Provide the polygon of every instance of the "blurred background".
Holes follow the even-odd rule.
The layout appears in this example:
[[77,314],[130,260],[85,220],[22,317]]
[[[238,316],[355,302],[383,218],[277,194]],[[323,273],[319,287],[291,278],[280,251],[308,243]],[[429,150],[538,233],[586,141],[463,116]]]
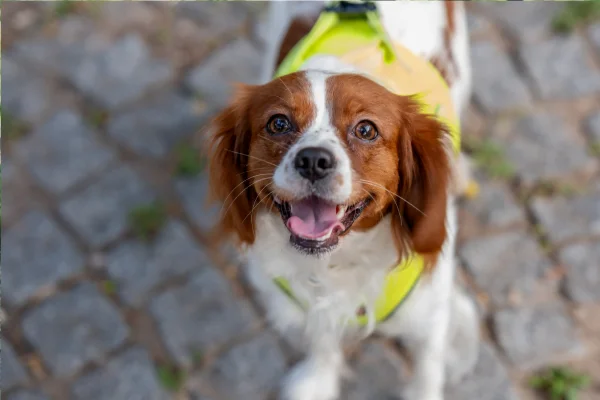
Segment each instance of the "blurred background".
[[[300,355],[267,325],[230,247],[215,247],[207,235],[221,206],[202,207],[207,188],[204,159],[198,155],[195,133],[228,99],[231,81],[253,82],[258,75],[263,45],[270,38],[264,24],[266,2],[111,3],[107,2],[2,2],[2,303],[1,386],[7,400],[81,399],[90,400],[251,400],[274,399],[277,383]],[[477,166],[479,196],[461,203],[460,280],[478,302],[485,339],[475,371],[466,381],[447,390],[448,400],[550,399],[550,393],[576,392],[580,400],[600,400],[600,40],[599,3],[520,2],[502,3],[470,2],[468,8],[474,78],[473,102],[463,121],[464,145]],[[343,400],[392,400],[410,371],[398,344],[375,337],[348,355],[357,376],[346,385]]]

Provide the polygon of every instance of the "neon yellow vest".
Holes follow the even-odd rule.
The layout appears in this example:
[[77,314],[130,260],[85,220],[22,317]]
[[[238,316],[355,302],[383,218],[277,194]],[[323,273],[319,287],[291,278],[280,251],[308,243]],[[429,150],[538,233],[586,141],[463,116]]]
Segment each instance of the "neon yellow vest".
[[[435,67],[397,43],[392,43],[387,36],[375,11],[369,11],[358,14],[340,14],[333,12],[323,11],[310,32],[289,53],[276,71],[275,77],[285,75],[299,70],[308,59],[316,55],[333,55],[342,61],[355,67],[360,71],[389,90],[400,95],[412,95],[421,106],[422,112],[434,115],[449,128],[456,154],[460,151],[460,128],[458,116],[453,106],[449,89],[445,81]],[[377,323],[385,321],[400,305],[419,281],[424,267],[424,260],[421,255],[415,254],[388,272],[382,293],[376,302],[374,315]],[[282,278],[276,278],[275,283],[291,298],[302,307],[303,302],[295,297],[288,282]],[[363,326],[368,323],[367,315],[357,315],[356,323]]]

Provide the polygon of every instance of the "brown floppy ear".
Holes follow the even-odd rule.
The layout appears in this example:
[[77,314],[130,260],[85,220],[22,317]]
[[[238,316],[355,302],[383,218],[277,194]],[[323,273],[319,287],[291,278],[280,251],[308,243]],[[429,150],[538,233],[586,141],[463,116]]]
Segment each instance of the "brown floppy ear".
[[403,105],[403,110],[409,110],[404,113],[402,126],[405,132],[400,136],[398,145],[399,165],[399,179],[398,193],[405,201],[398,199],[399,211],[393,214],[392,225],[400,252],[410,250],[425,255],[434,255],[440,251],[446,239],[446,213],[449,185],[451,181],[450,156],[450,140],[447,128],[433,116],[419,113],[417,106],[408,99],[403,99],[409,103]]
[[219,224],[216,232],[219,236],[231,234],[235,234],[242,243],[253,243],[255,238],[251,218],[247,218],[252,210],[251,206],[256,198],[256,193],[248,177],[248,155],[250,146],[251,134],[248,112],[247,89],[240,87],[231,105],[214,118],[209,128],[211,146],[209,156],[209,177],[211,192],[211,199],[223,203]]

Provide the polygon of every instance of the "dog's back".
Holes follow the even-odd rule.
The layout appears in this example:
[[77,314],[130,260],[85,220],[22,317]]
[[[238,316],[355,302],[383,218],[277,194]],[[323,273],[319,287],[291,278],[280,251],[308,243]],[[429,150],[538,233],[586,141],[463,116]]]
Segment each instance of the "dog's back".
[[[384,27],[392,40],[401,44],[416,54],[432,63],[443,75],[451,89],[453,101],[458,112],[462,113],[469,101],[471,86],[471,69],[468,51],[468,39],[464,3],[455,1],[438,2],[383,1],[376,2]],[[298,2],[279,1],[270,3],[269,13],[267,23],[271,39],[267,45],[261,83],[271,80],[274,70],[294,46],[310,31],[324,4],[320,2]]]

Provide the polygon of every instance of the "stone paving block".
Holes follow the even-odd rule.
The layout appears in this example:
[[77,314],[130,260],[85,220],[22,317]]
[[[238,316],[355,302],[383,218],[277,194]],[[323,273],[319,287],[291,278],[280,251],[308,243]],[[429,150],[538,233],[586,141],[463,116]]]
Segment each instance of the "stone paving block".
[[198,245],[183,224],[178,221],[169,221],[155,239],[150,243],[134,240],[123,243],[107,254],[106,263],[109,275],[117,282],[119,294],[124,301],[133,306],[140,306],[154,287],[170,278],[177,277],[209,263],[208,257]]
[[546,36],[550,31],[552,21],[555,15],[561,10],[562,6],[560,3],[548,2],[526,2],[520,3],[504,2],[492,3],[480,2],[473,5],[486,15],[499,22],[509,33],[515,39],[524,42],[534,42]]
[[105,245],[119,236],[127,229],[129,212],[137,206],[152,203],[156,198],[154,191],[143,181],[140,176],[127,166],[120,166],[105,174],[100,180],[62,202],[59,208],[62,215],[75,229],[90,246],[97,247]]
[[166,61],[154,59],[151,55],[147,46],[138,34],[128,34],[118,40],[106,50],[89,52],[86,45],[79,56],[75,55],[73,61],[64,72],[64,77],[69,80],[82,92],[102,106],[111,110],[115,110],[142,97],[151,90],[166,84],[174,77],[174,70]]
[[216,109],[226,105],[233,93],[232,83],[242,83],[257,84],[260,75],[263,59],[258,50],[246,39],[239,39],[222,48],[212,55],[208,60],[204,61],[192,70],[186,79],[187,84],[203,99],[209,102]]
[[47,80],[37,73],[33,73],[12,57],[12,55],[2,53],[2,72],[1,76],[2,94],[2,104],[3,112],[17,119],[31,123],[37,123],[47,114],[52,107],[53,100],[52,96],[56,88]]
[[352,362],[351,366],[354,378],[348,381],[345,386],[341,398],[348,400],[396,400],[401,392],[401,388],[402,382],[406,380],[406,367],[403,361],[398,354],[381,342],[373,341],[368,341],[364,345],[356,360]]
[[476,42],[471,45],[471,58],[473,66],[473,90],[476,101],[489,113],[496,113],[508,110],[517,110],[529,106],[531,102],[531,95],[528,88],[511,62],[507,54],[503,52],[492,42]]
[[50,398],[38,391],[30,390],[20,390],[10,394],[7,398],[9,400],[50,400]]
[[473,371],[460,382],[447,388],[445,399],[450,400],[517,400],[518,398],[512,386],[506,369],[491,346],[486,343],[482,343],[479,352],[478,360]]
[[578,138],[574,132],[570,132],[565,125],[564,121],[557,116],[546,112],[536,112],[529,115],[511,120],[503,121],[497,124],[492,135],[495,141],[501,144],[508,162],[515,167],[516,172],[524,184],[529,185],[540,180],[548,181],[564,178],[576,173],[589,173],[597,169],[597,162],[588,154],[582,139]]
[[31,191],[34,186],[29,175],[24,168],[13,161],[13,157],[5,155],[1,162],[1,182],[2,188],[1,199],[2,203],[1,216],[2,225],[5,229],[20,220],[24,214],[33,209],[39,208],[42,200],[37,197],[30,195]]
[[467,12],[467,25],[470,36],[475,36],[483,34],[487,32],[491,29],[491,23],[487,19],[480,15],[471,12]]
[[16,386],[24,384],[29,380],[26,372],[9,342],[2,338],[0,351],[1,357],[1,361],[0,370],[1,374],[2,390],[6,391]]
[[212,229],[218,221],[222,206],[219,202],[211,205],[207,204],[209,189],[209,181],[207,175],[203,174],[194,178],[180,178],[176,180],[175,185],[176,190],[182,201],[183,205],[185,211],[197,227],[204,231],[208,231]]
[[163,293],[154,298],[150,305],[151,312],[158,324],[159,330],[168,350],[177,362],[187,367],[192,365],[195,353],[204,353],[206,349],[222,345],[234,338],[249,332],[254,327],[256,320],[248,301],[236,298],[225,278],[213,268],[204,268],[183,286]]
[[286,362],[274,336],[268,333],[264,333],[259,336],[239,345],[234,346],[219,358],[207,373],[206,379],[224,399],[265,400],[270,398],[269,394],[275,390],[286,370]]
[[83,270],[85,260],[73,242],[47,215],[39,211],[32,211],[21,219],[18,223],[2,233],[3,250],[2,259],[3,300],[16,306],[22,305],[40,290],[51,286]]
[[170,92],[159,96],[146,103],[128,111],[123,112],[112,117],[108,122],[107,128],[108,134],[117,141],[138,154],[150,157],[164,157],[173,149],[176,144],[189,137],[201,128],[201,122],[206,115],[205,111],[201,110],[191,98],[187,98],[173,92]]
[[600,235],[600,185],[593,191],[590,187],[590,192],[584,195],[572,198],[559,197],[549,198],[537,197],[532,202],[532,210],[536,218],[541,224],[545,232],[553,243],[559,243],[566,240],[591,235]]
[[586,120],[586,130],[592,142],[592,143],[596,143],[600,144],[600,112],[590,117]]
[[460,256],[464,260],[465,266],[473,276],[478,286],[488,293],[493,303],[499,305],[506,303],[510,295],[514,293],[527,297],[533,292],[537,280],[551,265],[542,253],[535,239],[524,232],[508,232],[506,233],[473,239],[464,244],[459,251]]
[[493,316],[494,330],[500,346],[512,364],[521,368],[534,368],[549,362],[556,356],[571,355],[578,355],[582,352],[583,347],[578,339],[574,322],[563,305],[558,303],[548,303],[537,306],[528,306],[517,309],[507,309],[499,311]]
[[40,353],[45,362],[50,368],[53,374],[60,377],[71,376],[90,361],[100,361],[111,351],[123,344],[128,335],[128,329],[118,311],[107,299],[100,294],[95,285],[85,282],[68,292],[57,295],[40,305],[27,312],[23,319],[23,331],[25,336]]
[[175,5],[177,15],[192,19],[202,30],[203,35],[207,41],[218,41],[227,35],[234,35],[242,29],[245,22],[249,16],[249,8],[248,4],[237,2],[232,3],[224,2],[207,3],[185,2]]
[[142,348],[136,346],[115,357],[104,366],[78,379],[71,388],[75,400],[166,400],[170,398],[160,386],[155,373],[155,368],[147,352]]
[[526,222],[526,216],[522,207],[518,205],[515,199],[506,184],[501,182],[493,181],[486,177],[478,180],[480,183],[480,191],[477,197],[466,201],[465,208],[468,212],[473,214],[477,219],[480,224],[487,228],[501,228]]
[[58,195],[69,189],[89,176],[100,171],[116,158],[114,153],[98,141],[93,131],[79,116],[70,110],[64,110],[59,112],[38,129],[34,131],[18,144],[17,151],[23,162],[44,189]]
[[15,44],[15,56],[39,68],[60,76],[69,75],[73,67],[81,62],[85,57],[98,52],[105,51],[109,44],[108,42],[99,42],[89,43],[80,39],[74,43],[62,43],[60,40],[48,38],[36,38],[28,39],[20,41]]
[[587,30],[588,36],[598,51],[600,51],[600,23],[596,23],[590,25]]
[[573,35],[569,36],[556,36],[544,42],[522,46],[520,56],[532,77],[538,92],[543,99],[568,99],[598,92],[600,88],[600,73],[592,65],[583,40],[580,36]]
[[564,283],[564,289],[566,293],[572,300],[583,303],[588,302],[600,302],[600,243],[595,243],[591,243],[575,244],[562,249],[559,254],[560,259],[566,270],[566,275]]

